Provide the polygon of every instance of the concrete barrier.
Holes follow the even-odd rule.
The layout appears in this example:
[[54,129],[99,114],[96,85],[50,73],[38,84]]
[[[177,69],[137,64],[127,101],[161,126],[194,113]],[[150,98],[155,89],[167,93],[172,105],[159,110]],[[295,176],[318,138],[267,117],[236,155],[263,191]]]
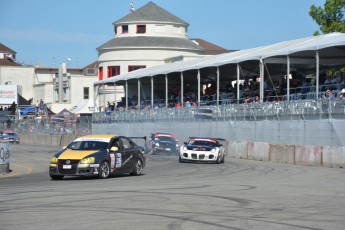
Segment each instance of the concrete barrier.
[[269,160],[272,162],[277,163],[294,164],[295,162],[295,146],[293,145],[270,145]]
[[[235,141],[227,141],[223,143],[227,157],[233,158],[263,161],[269,161],[275,163],[281,163],[302,165],[309,166],[319,166],[330,167],[345,168],[345,147],[330,147],[326,146],[322,147],[308,146],[282,145],[259,142]],[[20,143],[27,144],[33,144],[55,146],[64,146],[69,144],[79,136],[55,135],[44,135],[22,134]],[[0,167],[0,172],[9,170],[8,165],[1,164]]]
[[10,146],[9,148],[10,143],[6,141],[7,142],[0,142],[0,174],[6,174],[10,172]]
[[295,164],[299,165],[312,166],[321,166],[322,164],[322,149],[321,147],[311,146],[296,146],[295,151]]
[[329,147],[327,146],[322,148],[322,163],[323,167],[338,168],[345,168],[345,148],[343,147]]
[[268,143],[258,142],[248,142],[248,159],[252,160],[263,161],[269,161],[269,154],[270,146]]
[[248,159],[248,155],[247,142],[245,141],[229,141],[228,143],[228,147],[226,152],[228,157],[243,159]]

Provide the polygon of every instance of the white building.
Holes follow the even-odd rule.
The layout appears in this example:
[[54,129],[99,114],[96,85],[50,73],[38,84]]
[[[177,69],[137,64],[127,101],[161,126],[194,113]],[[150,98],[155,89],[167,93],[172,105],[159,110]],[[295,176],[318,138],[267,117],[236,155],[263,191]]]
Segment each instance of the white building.
[[[98,63],[99,64],[98,71],[99,80],[114,77],[136,70],[173,62],[204,57],[209,54],[207,49],[212,47],[213,51],[219,51],[211,53],[214,54],[224,53],[229,51],[199,39],[193,40],[188,38],[188,23],[174,15],[152,2],[150,2],[137,10],[133,11],[127,15],[113,23],[114,29],[114,38],[97,48],[99,54]],[[101,110],[108,102],[119,101],[124,95],[124,90],[122,86],[106,85],[99,88],[98,95],[103,95],[95,100]],[[206,49],[198,43],[200,43],[207,44]]]

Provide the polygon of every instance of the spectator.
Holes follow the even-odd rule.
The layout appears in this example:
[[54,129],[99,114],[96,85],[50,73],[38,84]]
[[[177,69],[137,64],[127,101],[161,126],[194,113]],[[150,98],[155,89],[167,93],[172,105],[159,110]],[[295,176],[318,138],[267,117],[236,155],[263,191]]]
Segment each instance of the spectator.
[[186,103],[186,106],[187,108],[191,108],[192,106],[188,100]]
[[336,99],[334,95],[333,94],[331,89],[329,89],[326,91],[326,95],[323,96],[324,99],[333,100],[335,100]]
[[339,94],[337,96],[338,99],[345,99],[345,88],[343,88]]
[[244,100],[244,103],[250,103],[251,101],[251,99],[249,95],[248,94]]
[[180,102],[178,102],[176,106],[176,108],[181,108],[182,107]]
[[260,101],[259,95],[258,97],[256,94],[254,101],[254,103],[259,103]]

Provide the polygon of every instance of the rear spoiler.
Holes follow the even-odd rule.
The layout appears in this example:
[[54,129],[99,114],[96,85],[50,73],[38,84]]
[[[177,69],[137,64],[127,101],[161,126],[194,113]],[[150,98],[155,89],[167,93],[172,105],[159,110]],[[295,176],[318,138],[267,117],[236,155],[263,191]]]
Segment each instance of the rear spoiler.
[[191,139],[205,139],[214,140],[221,141],[225,141],[225,139],[224,138],[220,138],[206,137],[188,137]]
[[144,136],[142,137],[129,137],[127,138],[134,139],[144,139],[146,142],[147,138],[148,137]]

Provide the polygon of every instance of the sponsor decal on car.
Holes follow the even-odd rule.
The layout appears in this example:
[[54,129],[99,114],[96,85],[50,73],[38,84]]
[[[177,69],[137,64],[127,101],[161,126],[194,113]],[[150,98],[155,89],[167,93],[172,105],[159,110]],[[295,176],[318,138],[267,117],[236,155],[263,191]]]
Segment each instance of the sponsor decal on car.
[[116,166],[114,167],[119,168],[122,166],[122,158],[121,153],[116,153]]
[[75,142],[80,141],[94,141],[105,142],[109,143],[110,139],[111,138],[77,138],[75,141]]
[[126,161],[123,162],[123,164],[124,166],[127,162],[128,164],[128,162],[132,157],[132,155],[129,155],[131,156],[127,158]]

